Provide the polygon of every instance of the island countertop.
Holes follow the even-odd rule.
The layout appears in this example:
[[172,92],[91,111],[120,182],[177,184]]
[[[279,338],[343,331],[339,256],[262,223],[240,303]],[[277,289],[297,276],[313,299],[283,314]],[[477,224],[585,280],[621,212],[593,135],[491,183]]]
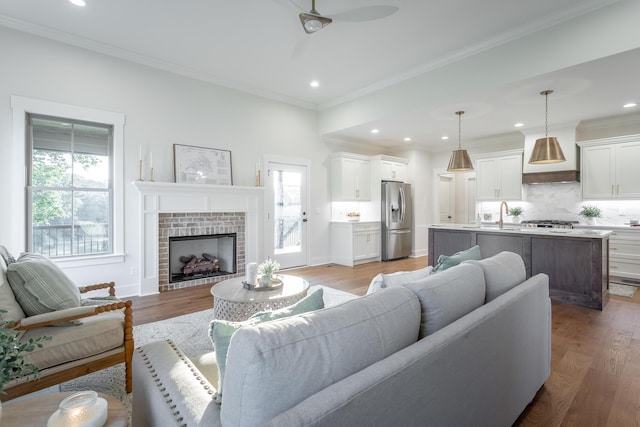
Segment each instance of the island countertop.
[[484,224],[480,226],[469,224],[436,224],[428,226],[430,227],[441,229],[470,231],[481,232],[495,232],[509,234],[544,235],[549,236],[560,236],[583,238],[606,238],[612,234],[612,230],[591,228],[576,228],[572,229],[550,228],[533,228],[510,224],[506,225],[501,230],[497,225],[488,225]]

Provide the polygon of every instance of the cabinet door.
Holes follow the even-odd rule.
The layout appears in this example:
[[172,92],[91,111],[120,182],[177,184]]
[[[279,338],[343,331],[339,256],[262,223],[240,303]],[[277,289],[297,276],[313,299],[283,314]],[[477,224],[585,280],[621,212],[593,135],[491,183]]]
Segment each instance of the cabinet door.
[[615,160],[614,146],[602,146],[584,147],[582,150],[582,195],[583,199],[609,199],[614,197],[615,183]]
[[503,200],[522,200],[522,156],[519,155],[515,156],[508,156],[499,159],[499,166],[498,170],[499,174],[498,199]]
[[370,188],[371,184],[370,179],[370,162],[363,160],[355,160],[354,182],[354,192],[356,200],[370,200]]
[[350,158],[334,158],[332,161],[332,192],[331,196],[333,201],[355,201],[370,200],[370,168],[369,161]]
[[406,164],[402,163],[390,161],[381,161],[381,179],[384,180],[399,181],[406,182],[407,177],[406,168]]
[[616,196],[622,198],[640,198],[640,141],[636,142],[622,144],[617,147],[616,156],[616,167],[615,169],[617,177],[616,182]]
[[480,159],[476,161],[476,178],[477,200],[480,201],[490,201],[498,199],[498,182],[497,159]]

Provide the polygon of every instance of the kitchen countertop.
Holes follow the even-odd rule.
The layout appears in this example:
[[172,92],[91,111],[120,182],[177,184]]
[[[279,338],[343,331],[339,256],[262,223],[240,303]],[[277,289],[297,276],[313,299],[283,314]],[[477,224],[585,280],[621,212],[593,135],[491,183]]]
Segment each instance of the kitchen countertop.
[[611,229],[595,229],[595,227],[572,229],[548,228],[526,228],[515,224],[511,225],[505,225],[503,229],[499,229],[497,224],[491,225],[484,224],[479,227],[472,224],[436,224],[428,226],[430,227],[441,229],[488,232],[496,232],[508,234],[518,234],[539,235],[554,236],[558,237],[562,236],[582,238],[603,238],[608,237],[612,233]]
[[620,225],[591,225],[575,224],[573,229],[582,229],[586,228],[598,230],[621,230],[639,232],[640,234],[640,226]]

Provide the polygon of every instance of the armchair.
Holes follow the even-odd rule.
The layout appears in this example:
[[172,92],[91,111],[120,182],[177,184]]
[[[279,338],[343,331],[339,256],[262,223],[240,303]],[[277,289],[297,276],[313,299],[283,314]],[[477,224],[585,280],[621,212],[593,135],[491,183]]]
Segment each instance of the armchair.
[[14,294],[7,278],[7,265],[0,256],[0,308],[5,309],[12,318],[4,316],[4,320],[15,320],[13,326],[23,333],[21,340],[27,340],[31,337],[50,335],[52,339],[43,343],[43,348],[38,348],[24,356],[25,360],[36,365],[39,370],[39,379],[30,382],[23,378],[14,380],[4,387],[6,394],[0,395],[0,400],[5,401],[67,381],[121,363],[125,363],[126,379],[126,389],[128,393],[132,391],[132,359],[134,346],[133,335],[132,302],[118,300],[115,296],[115,286],[113,282],[87,286],[78,288],[81,295],[89,292],[107,290],[108,295],[84,299],[81,306],[66,308],[29,316],[21,309],[18,294]]

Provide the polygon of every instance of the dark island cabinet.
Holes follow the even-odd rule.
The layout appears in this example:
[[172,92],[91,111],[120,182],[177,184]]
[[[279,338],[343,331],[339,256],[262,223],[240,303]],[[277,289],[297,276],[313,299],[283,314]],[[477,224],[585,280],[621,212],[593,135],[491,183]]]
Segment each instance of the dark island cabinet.
[[608,235],[596,235],[561,233],[555,234],[548,232],[533,233],[526,231],[519,233],[512,230],[505,231],[494,229],[468,228],[451,228],[429,227],[429,256],[430,264],[435,264],[440,255],[451,255],[459,251],[467,249],[475,245],[479,245],[482,258],[486,258],[503,251],[509,251],[521,255],[524,260],[527,278],[539,273],[546,273],[549,277],[551,299],[570,304],[602,310],[608,299],[609,270],[608,272],[609,240]]

